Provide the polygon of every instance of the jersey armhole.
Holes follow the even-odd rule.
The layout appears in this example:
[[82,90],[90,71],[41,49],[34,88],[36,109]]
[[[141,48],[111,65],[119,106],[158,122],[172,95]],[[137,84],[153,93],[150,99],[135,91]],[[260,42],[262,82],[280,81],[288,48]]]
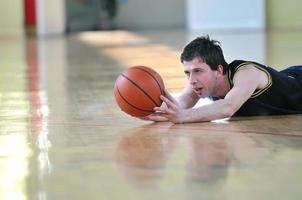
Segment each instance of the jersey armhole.
[[[242,63],[235,68],[234,74],[235,76],[235,74],[240,68],[245,67],[251,65],[252,65],[258,69],[262,71],[266,74],[268,78],[268,82],[264,88],[257,90],[254,91],[250,98],[254,98],[257,97],[263,93],[270,87],[271,87],[272,83],[272,78],[270,73],[264,68],[254,63],[250,62],[244,62]],[[229,80],[231,84],[232,85],[233,85],[233,81],[230,78],[230,72],[229,74]]]

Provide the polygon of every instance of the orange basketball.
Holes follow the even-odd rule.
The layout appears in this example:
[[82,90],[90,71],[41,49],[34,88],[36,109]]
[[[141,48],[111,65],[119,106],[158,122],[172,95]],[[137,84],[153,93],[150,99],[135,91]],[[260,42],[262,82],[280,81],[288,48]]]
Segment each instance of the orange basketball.
[[143,117],[148,115],[154,112],[153,108],[162,105],[162,101],[159,96],[164,93],[164,83],[160,75],[154,70],[148,67],[144,66],[135,66],[125,70],[118,77],[115,83],[114,89],[114,93],[115,99],[117,103],[121,110],[132,116],[137,117]]

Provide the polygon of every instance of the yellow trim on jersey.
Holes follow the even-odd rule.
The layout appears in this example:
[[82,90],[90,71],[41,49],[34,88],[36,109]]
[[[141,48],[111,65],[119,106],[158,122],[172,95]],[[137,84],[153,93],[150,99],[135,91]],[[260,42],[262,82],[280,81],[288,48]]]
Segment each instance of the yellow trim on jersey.
[[[259,90],[256,90],[252,95],[250,98],[254,98],[260,95],[268,89],[272,84],[272,79],[271,75],[267,70],[262,67],[261,67],[254,63],[249,62],[246,62],[242,63],[235,68],[234,74],[234,76],[236,72],[242,67],[249,66],[247,65],[252,65],[258,69],[264,72],[265,72],[268,77],[268,81],[267,85],[263,88]],[[233,85],[233,80],[230,79],[230,72],[229,75],[229,79],[231,84]]]
[[229,68],[228,75],[228,80],[230,88],[234,87],[233,86],[233,80],[231,78],[231,71]]

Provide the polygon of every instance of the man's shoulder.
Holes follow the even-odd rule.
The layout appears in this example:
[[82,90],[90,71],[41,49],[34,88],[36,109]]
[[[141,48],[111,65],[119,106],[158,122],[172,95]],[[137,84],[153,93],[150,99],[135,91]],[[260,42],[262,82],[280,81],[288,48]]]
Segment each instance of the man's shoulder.
[[242,69],[248,67],[256,67],[254,68],[259,69],[263,71],[264,70],[268,68],[264,65],[254,61],[240,60],[235,60],[231,62],[228,67],[229,67],[229,69],[232,73],[236,73],[239,69]]
[[236,66],[242,64],[243,63],[250,62],[252,61],[242,60],[234,60],[230,63],[228,64],[231,66]]
[[235,79],[238,80],[242,79],[247,80],[248,80],[255,83],[257,86],[256,90],[262,90],[262,89],[270,87],[272,83],[272,78],[270,73],[267,69],[267,67],[255,62],[247,61],[246,62],[242,62],[238,65],[236,67],[233,73],[233,81],[235,85]]
[[245,64],[251,63],[250,61],[242,60],[233,60],[232,62],[228,64],[228,68],[231,73],[235,73],[239,67]]

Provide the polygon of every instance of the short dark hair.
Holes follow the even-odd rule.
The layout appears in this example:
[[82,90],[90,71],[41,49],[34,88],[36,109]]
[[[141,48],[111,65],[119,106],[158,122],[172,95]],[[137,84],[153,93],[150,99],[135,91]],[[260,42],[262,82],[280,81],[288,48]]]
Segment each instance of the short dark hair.
[[223,73],[225,74],[227,71],[228,65],[224,58],[224,57],[220,42],[216,40],[211,40],[209,36],[207,34],[206,36],[198,37],[185,46],[181,55],[181,62],[194,60],[192,59],[196,58],[200,58],[209,65],[212,70],[217,70],[218,65],[222,65],[223,67]]

